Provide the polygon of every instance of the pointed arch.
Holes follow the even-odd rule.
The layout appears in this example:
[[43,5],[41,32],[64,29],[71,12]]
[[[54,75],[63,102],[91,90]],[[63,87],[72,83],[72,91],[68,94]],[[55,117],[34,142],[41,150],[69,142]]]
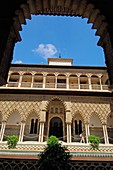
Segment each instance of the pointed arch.
[[7,136],[14,135],[15,135],[19,136],[20,128],[21,121],[21,117],[19,111],[17,109],[13,109],[8,116],[7,119],[5,130],[4,135],[5,133],[3,140],[6,140],[7,138]]
[[104,143],[104,135],[103,130],[102,121],[99,114],[97,112],[93,112],[90,117],[90,124],[89,122],[90,133],[91,135],[95,135],[100,137],[100,142],[103,143]]
[[8,113],[8,114],[3,117],[5,122],[6,121],[7,121],[12,114],[14,113],[18,113],[20,117],[21,122],[22,120],[22,115],[19,113],[21,113],[18,109],[14,108],[15,109],[11,108],[13,109],[9,112]]
[[102,123],[101,119],[97,112],[92,112],[92,114],[90,116],[90,126],[92,122],[91,123],[91,119],[92,117],[97,118],[96,121],[97,122],[94,122],[95,118],[94,120],[93,118],[93,122],[96,123],[92,125],[95,126],[99,126],[99,121],[102,125]]
[[55,100],[59,100],[62,104],[64,107],[65,111],[68,110],[66,103],[59,97],[57,96],[52,97],[50,100],[48,100],[45,106],[45,110],[47,110],[50,103]]
[[38,0],[31,1],[33,0],[28,0],[26,4],[22,4],[19,9],[16,10],[15,13],[14,21],[13,26],[16,31],[17,32],[18,32],[18,40],[20,41],[21,39],[19,35],[19,31],[23,30],[22,29],[21,24],[26,24],[26,19],[31,19],[31,14],[35,14],[36,15],[40,14],[51,15],[74,16],[80,16],[83,18],[88,18],[88,23],[93,23],[92,29],[97,29],[96,34],[97,35],[101,36],[105,35],[105,30],[107,31],[106,27],[107,27],[108,24],[105,19],[104,15],[102,15],[98,8],[97,10],[94,5],[88,2],[88,0],[80,0],[82,1],[74,0],[76,1],[69,0],[68,4],[63,1],[61,2],[58,1],[54,2],[51,1],[50,3],[43,0],[41,4]]
[[26,114],[25,122],[27,120],[29,116],[33,114],[34,116],[35,114],[40,121],[40,114],[38,109],[36,112],[36,109],[32,109],[27,113],[29,114]]

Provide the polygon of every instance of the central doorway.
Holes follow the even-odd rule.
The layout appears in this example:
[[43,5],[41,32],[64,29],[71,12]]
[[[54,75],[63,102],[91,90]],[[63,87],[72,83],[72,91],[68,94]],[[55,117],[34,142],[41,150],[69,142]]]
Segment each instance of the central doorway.
[[51,135],[55,136],[61,140],[63,140],[63,125],[62,120],[58,117],[53,117],[50,121],[49,132],[49,136],[51,136]]

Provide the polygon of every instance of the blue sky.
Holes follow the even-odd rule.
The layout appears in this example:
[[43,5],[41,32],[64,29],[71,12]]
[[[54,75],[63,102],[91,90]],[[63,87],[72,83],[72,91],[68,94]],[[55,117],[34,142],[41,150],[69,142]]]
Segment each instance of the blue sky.
[[87,19],[83,19],[79,17],[72,17],[50,16],[33,16],[32,14],[32,19],[26,21],[27,25],[22,25],[22,31],[20,31],[20,34],[22,38],[22,42],[17,42],[14,49],[13,59],[12,63],[34,64],[38,64],[42,63],[47,64],[47,58],[54,57],[54,58],[59,57],[60,54],[62,58],[72,58],[73,60],[73,65],[90,66],[105,66],[105,64],[104,53],[102,47],[97,46],[97,43],[99,39],[99,36],[95,36],[95,34],[96,30],[91,30],[92,24],[87,24]]

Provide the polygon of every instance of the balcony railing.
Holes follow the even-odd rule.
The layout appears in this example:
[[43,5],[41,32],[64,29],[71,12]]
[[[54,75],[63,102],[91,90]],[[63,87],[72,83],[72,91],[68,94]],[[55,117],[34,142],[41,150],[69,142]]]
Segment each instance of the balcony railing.
[[79,88],[78,84],[70,84],[69,87],[69,89],[79,89]]
[[7,85],[7,87],[18,87],[18,82],[9,82]]
[[66,83],[57,83],[57,88],[62,88],[66,89]]
[[92,84],[91,87],[92,85],[92,90],[101,90],[101,86],[100,85]]
[[80,89],[89,89],[89,84],[80,84]]
[[31,82],[22,82],[21,85],[21,87],[26,87],[24,88],[28,87],[31,87]]
[[46,83],[45,86],[45,88],[55,88],[55,83]]
[[108,91],[109,89],[108,90],[108,85],[104,85],[92,84],[89,86],[89,84],[69,84],[68,88],[66,83],[56,83],[58,84],[52,83],[47,83],[44,85],[43,83],[37,82],[32,83],[30,82],[21,82],[19,85],[19,82],[7,82],[9,83],[3,86],[0,86],[0,88],[15,88],[13,87],[20,88],[38,88],[36,89],[40,88],[47,89],[45,88],[58,89],[77,90],[88,90],[92,91],[90,90],[94,91],[92,90],[99,91]]
[[33,88],[43,88],[43,83],[33,83]]

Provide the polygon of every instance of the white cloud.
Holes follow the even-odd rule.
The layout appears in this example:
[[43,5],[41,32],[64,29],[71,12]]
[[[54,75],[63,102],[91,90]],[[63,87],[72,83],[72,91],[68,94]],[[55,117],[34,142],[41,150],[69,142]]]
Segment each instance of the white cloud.
[[54,57],[54,55],[58,52],[56,47],[52,44],[39,44],[37,48],[32,50],[35,54],[37,53],[42,57],[45,59],[46,59],[50,57]]
[[12,62],[15,64],[22,64],[22,61],[21,60],[17,60],[17,61]]

